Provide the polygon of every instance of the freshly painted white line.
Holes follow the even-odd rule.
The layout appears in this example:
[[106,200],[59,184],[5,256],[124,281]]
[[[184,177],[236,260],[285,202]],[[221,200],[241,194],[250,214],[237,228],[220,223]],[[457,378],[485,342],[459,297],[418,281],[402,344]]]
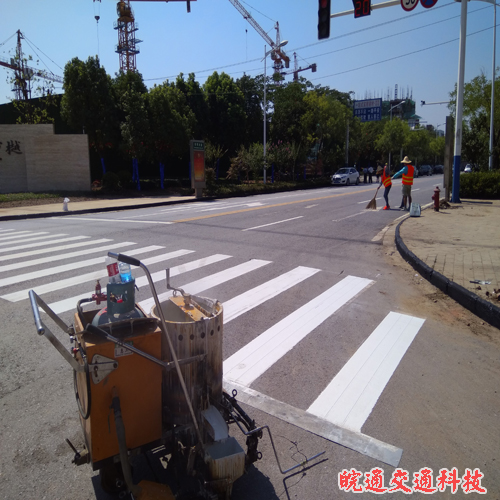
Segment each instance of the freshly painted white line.
[[359,432],[370,414],[378,399],[425,320],[411,316],[390,312],[334,378],[309,408],[308,412],[325,419],[337,425]]
[[397,221],[409,216],[409,212],[407,212],[405,213],[399,217],[394,220]]
[[[232,257],[227,255],[215,254],[215,255],[187,263],[170,269],[171,273],[171,277],[196,269],[198,269],[207,265],[227,259]],[[89,297],[92,292],[89,292],[72,297],[48,305],[57,313],[64,312],[75,308],[76,303],[82,298]],[[165,271],[159,271],[151,275],[153,282],[165,280]],[[148,281],[146,276],[142,276],[136,279],[136,284],[139,288],[143,286],[147,286]],[[148,265],[147,259],[142,261],[145,265]],[[104,288],[102,293],[106,293],[106,289]],[[140,303],[142,305],[144,301]]]
[[[0,272],[4,272],[47,263],[79,256],[100,252],[105,252],[109,249],[114,248],[120,244],[110,244],[99,247],[83,249],[78,251],[29,260],[24,261],[3,266],[0,266]],[[96,244],[114,241],[109,239],[104,238],[97,240],[83,243],[78,243],[73,245],[69,245],[36,251],[26,252],[24,253],[30,255],[35,255],[39,253],[45,253],[54,252],[60,249],[72,248],[92,244]],[[14,254],[1,259],[3,261],[18,258],[19,255],[23,256],[23,254]]]
[[224,313],[224,323],[227,323],[248,311],[267,301],[317,273],[320,269],[314,269],[300,266],[292,270],[246,292],[223,303]]
[[247,387],[325,320],[374,281],[351,276],[347,277],[264,332],[226,360],[223,364],[224,378]]
[[238,392],[237,400],[241,402],[300,428],[317,435],[367,456],[395,467],[399,465],[403,450],[387,443],[378,440],[370,436],[343,428],[300,409],[292,406],[249,388],[224,379],[224,389],[230,395],[234,389]]
[[[133,223],[138,224],[136,223],[153,224],[164,224],[168,225],[173,224],[173,222],[165,221],[148,221],[136,220],[118,219],[120,218],[114,219],[94,218],[90,218],[75,216],[71,216],[71,220],[83,220],[101,222],[112,222],[114,223],[118,222]],[[67,217],[52,217],[52,219],[67,219]]]
[[65,236],[65,234],[61,234],[51,235],[49,234],[45,236],[41,236],[30,238],[24,238],[13,241],[3,242],[3,238],[0,244],[0,246],[4,246],[21,243],[27,243],[25,242],[44,240],[55,237],[64,236]]
[[318,206],[318,204],[314,204],[312,205],[306,206],[305,208],[307,209],[312,208]]
[[244,229],[241,231],[247,231],[264,227],[271,226],[277,224],[294,220],[301,218],[303,218],[303,216],[299,216],[297,217],[296,217],[288,219],[275,222],[258,226],[257,226],[250,228]]
[[19,239],[19,238],[23,239],[32,236],[41,235],[45,235],[49,233],[47,232],[41,232],[23,231],[19,231],[15,233],[11,233],[7,236],[3,236],[2,238],[2,242],[9,240]]
[[[68,241],[72,241],[85,239],[89,239],[91,236],[69,236],[71,237],[61,238],[57,239],[48,241],[18,245],[14,247],[0,249],[0,253],[4,253],[14,251],[30,248],[37,248],[58,243],[63,243]],[[78,245],[84,245],[93,244],[92,240],[84,243],[82,242],[75,244]],[[4,257],[0,257],[3,260],[8,260]],[[48,249],[45,251],[52,251],[52,249]],[[21,255],[20,253],[16,255]]]
[[0,233],[10,232],[14,231],[14,229],[0,229]]
[[385,234],[388,230],[390,226],[389,225],[385,227],[370,241],[375,242],[380,240],[383,238]]
[[337,222],[345,220],[365,213],[367,212],[365,209],[365,211],[350,215],[340,219],[334,220],[331,222]]
[[[360,201],[362,202],[357,202],[357,204],[362,204],[367,203],[373,199],[369,199],[371,200]],[[382,198],[383,197],[380,197],[376,198],[376,200],[381,200]]]
[[[195,295],[233,279],[271,263],[270,261],[253,259],[251,260],[193,282],[180,286],[185,292]],[[145,311],[149,312],[154,305],[154,300],[152,297],[139,303]],[[167,300],[172,294],[171,290],[158,296],[160,302]]]

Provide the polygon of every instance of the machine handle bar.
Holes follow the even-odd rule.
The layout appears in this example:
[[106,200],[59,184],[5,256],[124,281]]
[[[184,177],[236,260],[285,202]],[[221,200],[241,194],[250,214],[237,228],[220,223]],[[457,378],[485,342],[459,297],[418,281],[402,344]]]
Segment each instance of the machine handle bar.
[[112,252],[108,252],[108,256],[117,260],[137,267],[141,267],[141,262],[137,259],[133,258],[133,257],[122,254]]
[[31,304],[32,311],[34,318],[36,328],[39,335],[44,335],[45,331],[45,329],[43,325],[42,324],[40,315],[37,303],[35,292],[32,290],[29,291],[29,296]]

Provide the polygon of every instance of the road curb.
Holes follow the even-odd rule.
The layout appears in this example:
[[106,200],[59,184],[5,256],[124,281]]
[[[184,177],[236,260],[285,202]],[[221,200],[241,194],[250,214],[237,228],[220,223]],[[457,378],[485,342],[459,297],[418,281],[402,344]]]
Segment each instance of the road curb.
[[500,307],[494,305],[487,301],[441,274],[430,267],[421,260],[412,252],[408,248],[403,241],[400,234],[400,226],[409,218],[405,218],[397,225],[395,233],[395,240],[396,246],[401,255],[422,277],[426,279],[433,285],[480,318],[495,327],[500,329]]
[[197,199],[177,200],[157,202],[124,206],[120,206],[93,208],[78,210],[60,211],[41,213],[10,215],[0,216],[0,221],[6,221],[30,219],[45,218],[95,213],[119,211],[130,210],[171,205],[176,204],[192,203],[193,202],[211,200],[215,198],[205,198]]

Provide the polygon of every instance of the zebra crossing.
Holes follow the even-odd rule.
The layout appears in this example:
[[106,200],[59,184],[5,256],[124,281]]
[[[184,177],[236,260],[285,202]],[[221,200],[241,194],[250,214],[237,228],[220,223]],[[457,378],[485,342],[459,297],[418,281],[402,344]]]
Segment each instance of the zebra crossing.
[[[362,277],[346,276],[283,318],[277,316],[274,323],[262,333],[254,332],[252,340],[223,361],[224,385],[244,393],[248,404],[253,404],[296,425],[301,421],[303,427],[361,452],[393,464],[399,461],[402,451],[361,434],[361,429],[376,404],[378,399],[424,322],[421,318],[390,312],[307,409],[283,408],[286,403],[277,401],[255,391],[251,385],[293,349],[300,349],[303,340],[344,306],[370,288],[375,281]],[[49,306],[57,315],[74,310],[78,300],[91,297],[96,280],[106,280],[105,257],[110,250],[138,257],[147,267],[162,264],[161,270],[150,272],[154,283],[165,280],[165,267],[170,267],[170,277],[177,277],[193,271],[201,271],[205,275],[193,281],[185,280],[176,286],[195,296],[214,287],[227,284],[244,277],[252,283],[252,272],[273,267],[273,261],[256,259],[238,263],[238,257],[225,254],[200,255],[197,251],[189,249],[168,250],[162,245],[139,246],[136,242],[127,241],[119,242],[106,238],[96,239],[83,235],[77,237],[41,232],[4,230],[0,228],[0,299],[13,303],[28,300],[29,289],[40,295],[50,294]],[[228,323],[321,273],[320,269],[298,266],[249,288],[224,302],[224,324]],[[147,286],[148,282],[141,269],[134,269],[138,288]],[[139,301],[141,307],[148,312],[155,303],[151,296]],[[68,296],[71,287],[88,287],[86,292]],[[168,291],[159,295],[160,302],[166,300],[173,292]],[[211,268],[215,264],[223,264],[225,269],[212,272]],[[80,257],[98,255],[83,261]],[[175,262],[183,256],[184,263]],[[31,287],[24,287],[29,280]]]

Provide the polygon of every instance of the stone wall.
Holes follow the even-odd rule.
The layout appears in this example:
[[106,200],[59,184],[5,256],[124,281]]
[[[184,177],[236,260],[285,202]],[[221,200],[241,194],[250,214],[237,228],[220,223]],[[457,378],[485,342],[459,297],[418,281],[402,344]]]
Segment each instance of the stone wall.
[[74,135],[54,135],[53,125],[0,125],[0,193],[26,192],[63,191],[90,191],[90,171],[87,135],[82,134]]

